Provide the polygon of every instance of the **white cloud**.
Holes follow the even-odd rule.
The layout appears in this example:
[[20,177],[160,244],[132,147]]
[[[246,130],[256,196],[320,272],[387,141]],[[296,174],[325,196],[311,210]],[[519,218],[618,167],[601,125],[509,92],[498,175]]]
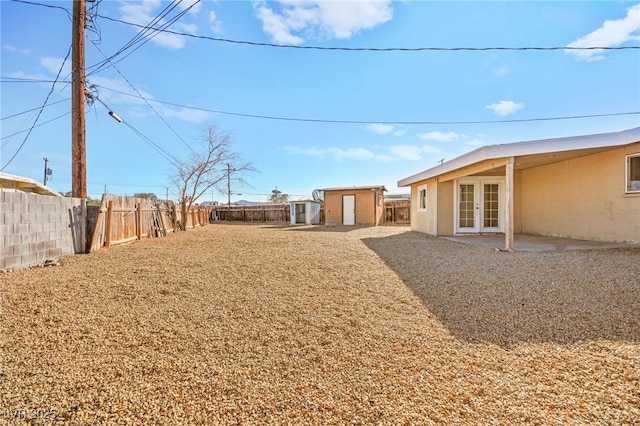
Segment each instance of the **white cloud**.
[[524,107],[524,103],[517,103],[510,101],[501,100],[499,102],[485,106],[485,108],[490,109],[496,114],[502,116],[513,114]]
[[435,147],[428,145],[423,145],[422,147],[422,151],[425,153],[437,153],[442,152],[442,150],[436,147]]
[[205,111],[186,108],[183,107],[178,109],[163,108],[158,111],[161,116],[166,117],[174,117],[184,121],[195,123],[201,123],[205,122],[208,118],[208,113]]
[[417,135],[420,139],[425,140],[432,140],[442,142],[447,142],[459,140],[462,137],[459,134],[452,132],[445,133],[437,131],[433,131],[435,132],[420,133]]
[[221,21],[218,20],[217,17],[216,13],[212,10],[209,15],[209,23],[211,31],[215,33],[221,33],[222,31],[222,25]]
[[[625,18],[605,21],[601,27],[590,33],[567,45],[567,47],[579,48],[592,47],[608,47],[619,46],[629,41],[640,41],[640,35],[637,31],[640,31],[640,3],[627,10],[627,14]],[[574,56],[580,60],[584,60],[590,62],[604,59],[603,50],[599,49],[597,50],[565,50],[566,53]]]
[[403,136],[407,133],[406,132],[405,130],[397,130],[393,132],[393,134],[394,136],[399,137]]
[[10,44],[5,44],[1,47],[5,50],[9,52],[14,53],[28,54],[32,51],[29,49],[21,49]]
[[327,152],[332,155],[336,161],[342,161],[343,159],[362,160],[368,160],[374,158],[374,154],[370,151],[366,149],[362,148],[355,148],[343,149],[332,147],[327,149]]
[[406,145],[396,145],[390,147],[389,150],[392,154],[398,158],[405,160],[423,160],[422,152],[422,148],[418,146]]
[[388,134],[393,132],[395,128],[393,125],[389,124],[382,124],[374,123],[366,126],[368,130],[372,132],[377,134],[382,135]]
[[200,11],[203,3],[198,1],[199,0],[187,0],[178,4],[178,8],[183,11],[191,7],[188,13],[195,15],[197,15]]
[[477,137],[465,142],[465,145],[467,145],[475,148],[486,145],[486,142],[482,139],[479,137]]
[[375,160],[378,162],[382,162],[387,163],[397,160],[397,158],[392,156],[381,154],[379,154],[375,156]]
[[[157,15],[156,9],[161,6],[160,0],[147,0],[140,3],[123,3],[119,10],[121,14],[121,19],[130,22],[140,25],[148,25]],[[153,37],[149,40],[160,46],[172,49],[182,49],[186,44],[186,37],[177,34],[152,32]],[[196,25],[184,23],[179,21],[172,24],[171,29],[175,31],[179,31],[195,33],[197,29]],[[190,10],[190,14],[197,14],[200,9],[199,3]],[[189,0],[180,8],[183,10],[192,5],[195,0]],[[165,24],[166,20],[160,20],[155,26]]]
[[95,75],[86,80],[89,87],[93,85],[97,86],[97,92],[99,97],[109,105],[117,103],[122,103],[132,105],[145,105],[145,101],[139,97],[141,96],[147,99],[153,99],[152,95],[142,89],[138,88],[139,95],[130,86],[120,79],[109,78]]
[[493,74],[497,77],[501,77],[511,73],[511,69],[509,67],[505,66],[501,66],[501,67],[496,68],[493,70]]
[[325,154],[325,150],[320,148],[315,147],[307,148],[302,148],[294,146],[284,146],[283,149],[288,152],[292,153],[316,157],[323,157]]
[[[40,65],[53,75],[57,75],[64,60],[64,58],[46,57],[40,59]],[[71,65],[68,59],[65,64],[61,73],[62,77],[66,75],[71,73]]]
[[281,44],[301,44],[306,38],[319,37],[324,38],[347,39],[362,30],[371,29],[392,19],[393,9],[390,1],[374,1],[360,0],[354,1],[290,0],[277,2],[276,7],[272,8],[272,4],[265,1],[255,1],[254,5],[258,18],[263,22],[263,31],[269,34],[274,42]]

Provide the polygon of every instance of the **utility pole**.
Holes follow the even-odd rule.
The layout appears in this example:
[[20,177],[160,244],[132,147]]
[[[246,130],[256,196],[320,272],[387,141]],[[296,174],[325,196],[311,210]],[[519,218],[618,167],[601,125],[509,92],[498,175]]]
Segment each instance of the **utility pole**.
[[43,183],[46,187],[47,179],[47,170],[48,160],[45,156],[45,158],[43,158],[44,162],[44,174]]
[[72,197],[86,199],[87,195],[86,190],[86,156],[85,133],[85,111],[84,107],[85,99],[85,67],[84,32],[86,16],[86,9],[85,0],[73,0],[72,39],[72,147],[71,151],[72,167]]
[[228,172],[228,196],[228,215],[230,214],[231,202],[231,189],[230,183],[231,167],[230,163],[227,164]]

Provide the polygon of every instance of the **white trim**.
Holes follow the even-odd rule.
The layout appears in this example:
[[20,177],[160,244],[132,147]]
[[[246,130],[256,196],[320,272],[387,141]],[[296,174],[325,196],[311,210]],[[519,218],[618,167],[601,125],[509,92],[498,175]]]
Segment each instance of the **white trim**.
[[628,189],[631,185],[630,176],[630,171],[629,167],[631,162],[630,160],[633,158],[640,158],[640,153],[632,153],[634,154],[629,154],[625,156],[625,179],[624,186],[626,194],[640,194],[640,187],[637,189]]
[[[428,192],[428,185],[424,184],[419,186],[418,185],[417,191],[418,189],[417,204],[417,211],[419,212],[423,212],[427,211],[428,201],[427,202]],[[422,206],[422,203],[423,199],[421,195],[421,193],[424,189],[424,206]]]
[[[506,183],[504,178],[493,176],[475,176],[473,177],[467,177],[455,180],[454,189],[454,228],[455,234],[496,233],[500,233],[505,232],[505,208],[506,198],[505,189]],[[476,208],[474,216],[474,227],[461,230],[459,223],[459,184],[474,184],[474,201],[478,207]],[[498,227],[484,227],[483,223],[484,215],[484,184],[498,184]]]

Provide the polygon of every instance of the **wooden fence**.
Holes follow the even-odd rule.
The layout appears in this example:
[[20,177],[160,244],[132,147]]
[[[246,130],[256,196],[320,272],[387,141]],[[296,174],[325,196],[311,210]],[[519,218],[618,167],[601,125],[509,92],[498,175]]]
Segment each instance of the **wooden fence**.
[[211,220],[233,221],[254,222],[290,222],[290,206],[281,204],[263,204],[259,205],[232,205],[229,209],[228,205],[216,205],[211,212]]
[[[179,206],[170,201],[159,201],[146,198],[128,197],[108,194],[104,194],[94,222],[91,227],[93,231],[89,251],[96,251],[102,248],[107,248],[111,246],[145,238],[152,238],[166,236],[168,232],[174,232],[181,217]],[[193,206],[189,212],[186,222],[186,228],[192,228],[198,226],[203,226],[209,223],[211,208]]]
[[394,224],[401,225],[410,224],[411,200],[395,200],[393,201],[385,201],[385,224]]

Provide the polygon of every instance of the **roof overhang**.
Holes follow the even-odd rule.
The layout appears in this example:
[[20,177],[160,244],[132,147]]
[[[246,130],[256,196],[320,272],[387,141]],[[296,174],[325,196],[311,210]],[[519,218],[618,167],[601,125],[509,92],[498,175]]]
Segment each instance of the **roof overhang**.
[[387,191],[387,190],[384,185],[377,185],[373,186],[361,186],[341,187],[327,188],[319,189],[322,191],[337,191],[358,190],[378,190]]
[[465,168],[468,176],[483,171],[487,172],[504,167],[504,160],[515,157],[515,169],[524,169],[566,160],[609,150],[617,147],[640,142],[640,127],[625,131],[591,135],[529,141],[506,144],[491,145],[482,147],[437,166],[398,181],[398,187],[406,186],[438,176],[446,175],[452,178],[461,174]]
[[0,190],[15,190],[17,191],[34,193],[43,195],[60,196],[61,198],[62,194],[40,183],[33,179],[19,176],[2,173],[0,173]]

